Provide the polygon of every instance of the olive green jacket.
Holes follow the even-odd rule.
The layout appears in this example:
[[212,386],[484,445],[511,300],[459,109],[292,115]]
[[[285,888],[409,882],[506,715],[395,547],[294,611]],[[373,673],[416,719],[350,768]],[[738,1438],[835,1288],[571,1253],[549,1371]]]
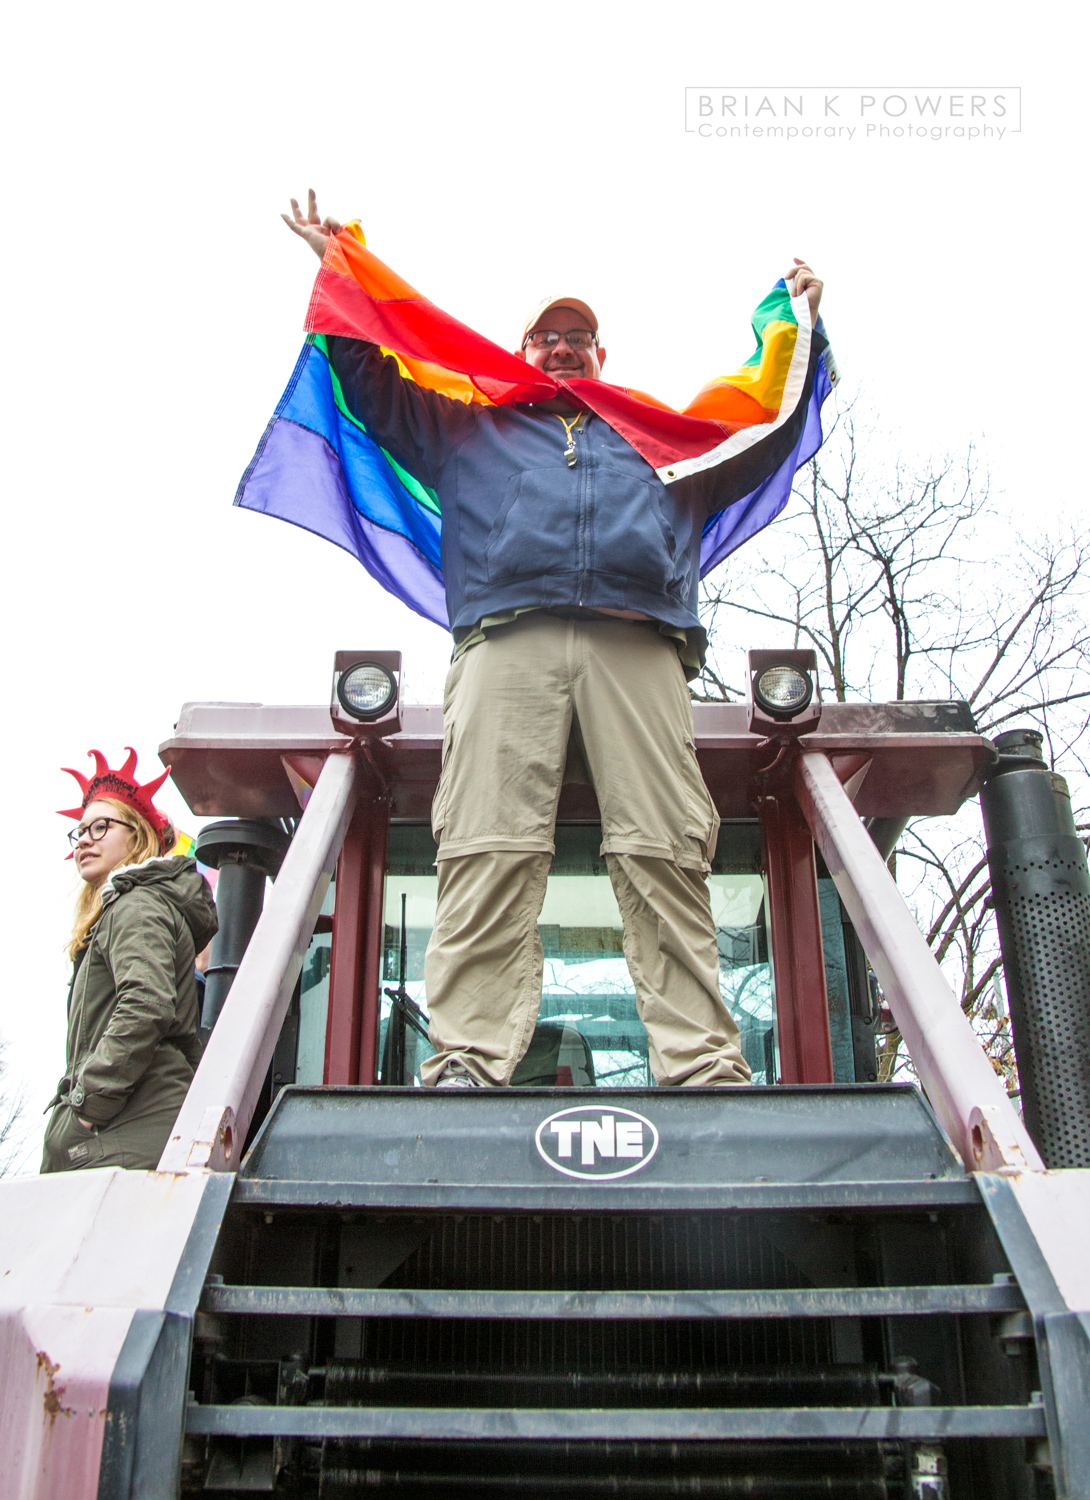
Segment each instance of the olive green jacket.
[[216,932],[218,923],[211,891],[192,858],[167,856],[115,870],[103,885],[103,910],[77,968],[70,999],[66,1075],[58,1087],[58,1114],[67,1108],[102,1129],[179,1109],[200,1056],[195,956]]

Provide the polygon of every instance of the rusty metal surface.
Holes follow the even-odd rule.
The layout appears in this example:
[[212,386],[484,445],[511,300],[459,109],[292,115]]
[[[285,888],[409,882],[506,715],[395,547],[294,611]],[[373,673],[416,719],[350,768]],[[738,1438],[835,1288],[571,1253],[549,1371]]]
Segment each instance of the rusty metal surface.
[[[990,742],[973,732],[942,727],[952,716],[939,714],[948,704],[826,704],[817,731],[801,740],[804,748],[828,754],[843,781],[853,776],[852,795],[860,816],[949,815],[978,790],[982,771],[995,759]],[[277,817],[298,815],[299,803],[281,759],[285,755],[323,757],[347,741],[334,731],[326,705],[184,704],[174,734],[160,748],[161,759],[173,767],[173,779],[193,812],[202,816]],[[747,729],[747,704],[693,705],[697,750],[703,773],[722,817],[752,817],[755,792],[754,773],[770,759],[767,743]],[[405,705],[400,734],[374,743],[375,762],[389,779],[394,818],[427,818],[440,769],[443,727],[440,705]],[[597,803],[589,786],[569,785],[562,789],[560,819],[597,819]]]
[[[142,1309],[162,1309],[169,1304],[210,1181],[198,1173],[183,1180],[152,1173],[110,1168],[12,1179],[0,1183],[0,1450],[3,1460],[0,1494],[27,1500],[96,1500],[112,1379],[135,1314]],[[197,1267],[194,1306],[207,1267]]]

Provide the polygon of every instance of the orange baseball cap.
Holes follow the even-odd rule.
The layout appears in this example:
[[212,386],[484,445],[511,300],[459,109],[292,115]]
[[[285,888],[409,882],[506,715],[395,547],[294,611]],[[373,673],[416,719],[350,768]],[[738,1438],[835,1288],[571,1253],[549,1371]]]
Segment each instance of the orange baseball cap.
[[548,312],[557,307],[568,307],[580,314],[590,325],[593,332],[597,335],[599,326],[597,318],[590,306],[581,299],[569,296],[555,296],[543,300],[529,315],[524,326],[520,342],[524,343],[527,336],[541,318]]

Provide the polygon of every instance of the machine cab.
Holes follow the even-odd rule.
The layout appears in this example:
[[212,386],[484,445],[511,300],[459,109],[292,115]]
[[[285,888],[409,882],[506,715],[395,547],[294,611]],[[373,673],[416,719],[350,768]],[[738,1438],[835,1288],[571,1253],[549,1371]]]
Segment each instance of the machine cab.
[[[721,992],[737,1021],[754,1084],[876,1082],[878,989],[836,887],[787,786],[767,769],[779,753],[775,720],[751,728],[748,704],[696,705],[697,756],[723,820],[708,882],[719,947]],[[336,662],[333,719],[341,733],[356,731],[363,761],[353,818],[305,956],[269,1081],[274,1085],[418,1083],[420,1063],[430,1053],[424,956],[434,920],[437,880],[430,812],[443,754],[441,709],[427,705],[383,706],[378,722],[352,721],[337,695],[346,671],[362,664],[389,671],[386,654],[341,652]],[[514,1085],[605,1087],[652,1085],[647,1044],[623,952],[621,918],[600,851],[601,836],[593,791],[577,763],[560,796],[554,857],[538,927],[544,954],[543,996],[536,1035],[513,1079]],[[233,818],[203,833],[198,855],[217,866],[238,861],[251,872],[241,921],[252,932],[271,859],[256,852],[264,823],[293,827],[309,798],[324,756],[347,748],[322,709],[193,704],[184,706],[176,734],[161,750],[194,813]],[[950,814],[974,791],[994,754],[961,704],[826,705],[819,716],[807,702],[802,725],[783,727],[832,752],[834,765],[847,772],[856,806],[880,844],[913,813]],[[214,1020],[227,988],[218,981],[208,1021]],[[239,947],[239,930],[229,917],[224,942]]]

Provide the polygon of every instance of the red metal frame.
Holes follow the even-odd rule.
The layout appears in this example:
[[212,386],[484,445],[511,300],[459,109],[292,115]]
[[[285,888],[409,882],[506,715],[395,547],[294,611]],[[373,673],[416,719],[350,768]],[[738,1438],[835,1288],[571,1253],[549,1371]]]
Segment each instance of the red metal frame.
[[336,871],[323,1080],[325,1084],[354,1084],[358,1082],[360,1003],[362,985],[362,934],[365,921],[368,857],[370,846],[370,813],[369,800],[364,793],[359,799],[343,844]]
[[814,842],[795,797],[780,789],[760,799],[759,808],[768,886],[769,916],[781,1084],[822,1084],[834,1082]]
[[358,1072],[359,1082],[365,1084],[377,1083],[377,1051],[388,838],[390,810],[389,799],[384,796],[371,803],[370,843],[364,932],[362,994]]
[[335,906],[333,919],[324,1076],[325,1084],[374,1084],[387,838],[390,808],[388,797],[366,788],[360,796],[337,865]]

